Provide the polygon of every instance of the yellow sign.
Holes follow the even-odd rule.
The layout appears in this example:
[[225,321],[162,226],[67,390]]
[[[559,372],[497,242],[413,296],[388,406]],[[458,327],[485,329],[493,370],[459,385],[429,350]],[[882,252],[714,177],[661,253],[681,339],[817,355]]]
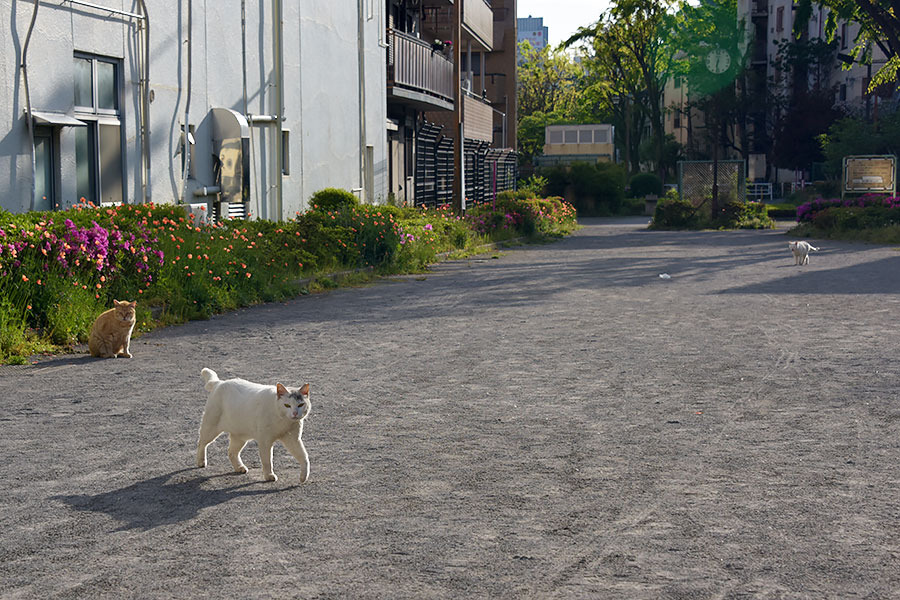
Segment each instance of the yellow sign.
[[848,156],[843,159],[844,167],[844,192],[895,192],[896,156]]

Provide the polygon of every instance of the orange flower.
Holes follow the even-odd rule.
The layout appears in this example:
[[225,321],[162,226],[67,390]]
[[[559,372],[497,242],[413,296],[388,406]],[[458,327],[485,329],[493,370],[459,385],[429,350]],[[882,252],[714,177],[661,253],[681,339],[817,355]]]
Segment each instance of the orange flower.
[[21,277],[23,282],[28,282],[29,280],[27,276],[23,274]]

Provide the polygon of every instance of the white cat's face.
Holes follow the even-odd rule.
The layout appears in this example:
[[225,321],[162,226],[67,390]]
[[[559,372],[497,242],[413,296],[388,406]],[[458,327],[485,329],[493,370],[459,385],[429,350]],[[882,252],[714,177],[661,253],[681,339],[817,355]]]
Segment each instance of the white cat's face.
[[297,421],[304,419],[309,413],[310,409],[309,394],[309,383],[299,388],[288,388],[279,383],[276,386],[279,402],[283,404],[282,408],[285,418]]

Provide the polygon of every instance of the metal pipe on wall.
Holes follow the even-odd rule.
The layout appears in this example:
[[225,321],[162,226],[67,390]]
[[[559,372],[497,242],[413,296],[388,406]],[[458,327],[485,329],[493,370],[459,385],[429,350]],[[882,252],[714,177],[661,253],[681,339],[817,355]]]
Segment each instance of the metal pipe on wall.
[[370,191],[366,189],[366,148],[367,144],[366,123],[365,65],[365,46],[364,41],[365,27],[364,0],[357,0],[358,8],[358,77],[359,99],[359,185],[361,189],[360,200],[364,201],[368,199]]
[[33,211],[35,203],[36,183],[36,157],[34,129],[29,87],[27,75],[27,53],[36,20],[39,4],[38,0],[34,0],[32,16],[23,46],[20,67],[22,73],[26,104],[26,123],[30,142],[32,174],[31,183],[31,201],[29,209]]
[[139,33],[143,27],[144,38],[143,45],[143,51],[138,50],[139,58],[139,67],[142,71],[140,82],[141,108],[139,117],[141,133],[142,175],[142,201],[146,204],[151,198],[151,168],[150,145],[149,114],[149,98],[150,92],[149,88],[150,82],[149,76],[150,26],[149,14],[146,7],[145,0],[138,0],[143,17],[138,23]]
[[283,69],[283,17],[281,0],[273,0],[272,8],[273,12],[273,54],[276,92],[275,97],[275,122],[274,153],[276,158],[274,176],[276,195],[276,206],[277,216],[275,220],[283,220],[283,165],[284,159],[282,142],[283,136],[284,99],[283,84],[284,80]]
[[192,92],[192,0],[187,0],[187,35],[183,42],[186,47],[186,84],[183,131],[182,134],[184,158],[184,165],[182,171],[182,202],[185,203],[189,201],[187,189],[187,185],[190,171],[190,162],[192,158],[190,149],[191,145],[189,141],[190,121],[190,108]]

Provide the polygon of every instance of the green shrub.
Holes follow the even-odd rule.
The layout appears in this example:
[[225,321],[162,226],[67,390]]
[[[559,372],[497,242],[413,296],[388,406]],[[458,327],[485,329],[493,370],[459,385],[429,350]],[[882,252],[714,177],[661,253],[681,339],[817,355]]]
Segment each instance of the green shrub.
[[336,188],[325,188],[314,193],[309,202],[310,209],[316,211],[338,211],[358,206],[360,203],[357,197],[349,191]]
[[619,213],[622,207],[625,194],[625,172],[623,168],[613,163],[597,163],[577,162],[570,165],[559,165],[542,170],[541,174],[547,178],[547,191],[550,195],[564,197],[570,189],[573,195],[572,202],[580,216],[605,216]]
[[670,191],[657,202],[651,225],[652,229],[670,229],[697,228],[701,226],[702,220],[695,208],[690,201],[682,199],[677,194]]
[[651,195],[662,196],[663,184],[662,180],[655,173],[637,173],[631,179],[629,184],[630,192],[630,196],[634,198],[642,198],[647,195]]
[[526,198],[539,198],[544,197],[548,183],[548,179],[537,174],[533,174],[525,180],[518,181],[517,185],[518,191],[524,193]]
[[774,227],[774,223],[767,213],[766,207],[763,203],[753,202],[727,201],[721,209],[719,217],[715,225],[721,228],[732,229],[768,229]]
[[337,202],[338,210],[312,209],[285,223],[260,220],[224,220],[215,225],[196,226],[181,206],[131,205],[98,208],[85,204],[66,211],[14,215],[0,210],[0,363],[24,362],[31,353],[85,341],[94,318],[112,305],[112,299],[139,301],[136,336],[155,327],[199,318],[253,304],[290,298],[300,293],[301,278],[369,264],[382,272],[405,272],[419,270],[435,260],[439,253],[472,248],[484,242],[529,235],[563,235],[575,228],[574,208],[558,198],[523,200],[520,193],[511,193],[496,202],[472,209],[497,226],[492,231],[477,231],[472,220],[443,209],[422,209]]
[[797,214],[797,205],[787,202],[788,203],[769,204],[765,204],[768,216],[773,219],[795,219]]

